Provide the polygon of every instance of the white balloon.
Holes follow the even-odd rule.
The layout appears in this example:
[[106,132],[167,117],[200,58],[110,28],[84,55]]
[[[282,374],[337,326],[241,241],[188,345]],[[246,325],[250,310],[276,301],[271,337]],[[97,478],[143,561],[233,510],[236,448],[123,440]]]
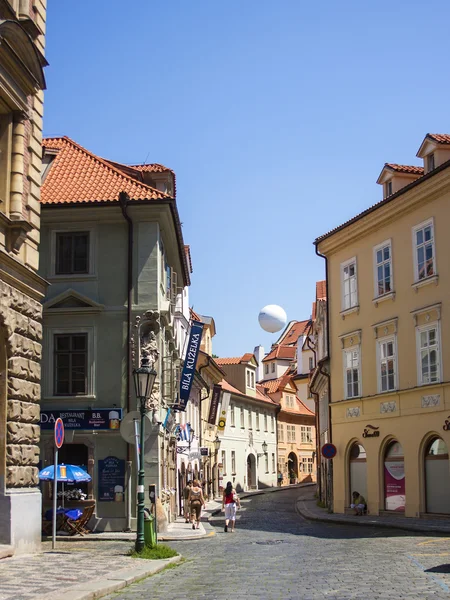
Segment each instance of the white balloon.
[[285,326],[287,321],[287,317],[286,313],[283,308],[277,305],[268,305],[261,309],[259,314],[258,319],[261,328],[268,332],[273,333],[280,331]]

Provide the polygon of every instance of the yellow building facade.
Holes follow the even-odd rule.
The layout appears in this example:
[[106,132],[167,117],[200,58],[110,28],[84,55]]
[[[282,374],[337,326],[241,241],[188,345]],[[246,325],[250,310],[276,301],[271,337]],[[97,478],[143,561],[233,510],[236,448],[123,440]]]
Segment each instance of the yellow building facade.
[[378,180],[383,187],[383,200],[341,226],[315,240],[317,251],[326,258],[331,382],[331,414],[332,442],[337,446],[337,454],[333,461],[333,511],[341,514],[350,506],[352,490],[366,497],[368,512],[375,515],[387,511],[408,517],[450,513],[450,474],[448,450],[450,439],[450,272],[447,262],[450,252],[450,237],[447,231],[450,215],[450,136],[427,134],[417,154],[425,162],[423,167],[386,164]]

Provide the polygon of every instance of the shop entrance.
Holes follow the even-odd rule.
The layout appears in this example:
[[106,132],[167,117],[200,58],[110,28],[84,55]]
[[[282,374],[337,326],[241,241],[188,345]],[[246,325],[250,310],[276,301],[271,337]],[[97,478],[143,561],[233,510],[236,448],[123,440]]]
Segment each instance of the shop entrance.
[[426,449],[425,456],[425,477],[426,509],[426,513],[450,514],[450,481],[449,462],[448,447],[441,438],[437,437],[430,441]]
[[[64,443],[58,453],[58,460],[59,464],[70,464],[79,466],[88,472],[88,447],[84,444],[74,444]],[[81,490],[81,494],[85,494],[87,499],[88,493],[88,482],[79,483],[70,483],[64,484],[64,489],[65,501],[72,500],[78,500],[80,495],[77,491]]]
[[405,508],[405,481],[404,452],[400,442],[394,441],[390,443],[386,449],[384,461],[384,488],[385,510],[400,512],[404,512]]
[[253,454],[249,454],[247,458],[247,476],[248,488],[251,489],[255,489],[256,487],[256,463],[255,458]]
[[367,473],[366,452],[364,447],[357,442],[351,447],[349,461],[349,481],[350,485],[349,494],[349,498],[352,499],[352,493],[355,491],[359,492],[367,501]]
[[290,483],[296,483],[296,481],[298,477],[298,460],[297,455],[293,452],[291,452],[288,456],[288,475]]

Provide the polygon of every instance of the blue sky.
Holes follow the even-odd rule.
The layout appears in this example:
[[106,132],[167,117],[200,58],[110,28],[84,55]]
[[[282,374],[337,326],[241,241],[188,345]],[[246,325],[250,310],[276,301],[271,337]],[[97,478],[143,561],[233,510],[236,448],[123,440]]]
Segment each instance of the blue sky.
[[324,278],[324,265],[314,254],[313,239],[382,198],[380,187],[374,184],[385,161],[419,165],[415,155],[426,132],[449,133],[448,25],[450,14],[449,0],[410,0],[365,2],[348,0],[308,3],[297,0],[228,0],[182,0],[123,2],[116,0],[48,0],[47,85],[44,128],[46,135],[67,135],[99,155],[124,163],[160,162],[176,170],[178,201],[185,241],[191,245],[194,270],[190,295],[195,311],[215,317],[218,332],[212,350],[221,356],[241,355],[261,343],[268,349],[277,336],[262,332],[256,320],[261,306],[274,303],[284,306],[290,320],[310,317],[316,281]]

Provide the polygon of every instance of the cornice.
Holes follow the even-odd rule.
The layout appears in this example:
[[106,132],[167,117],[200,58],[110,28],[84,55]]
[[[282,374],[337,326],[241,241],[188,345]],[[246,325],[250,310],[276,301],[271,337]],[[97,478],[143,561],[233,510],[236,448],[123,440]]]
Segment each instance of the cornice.
[[444,169],[423,181],[415,180],[409,189],[400,190],[384,204],[376,205],[365,214],[346,225],[344,224],[334,233],[330,233],[329,236],[317,242],[317,247],[321,254],[329,255],[368,235],[375,230],[390,224],[422,205],[428,204],[437,199],[450,189],[450,163]]

